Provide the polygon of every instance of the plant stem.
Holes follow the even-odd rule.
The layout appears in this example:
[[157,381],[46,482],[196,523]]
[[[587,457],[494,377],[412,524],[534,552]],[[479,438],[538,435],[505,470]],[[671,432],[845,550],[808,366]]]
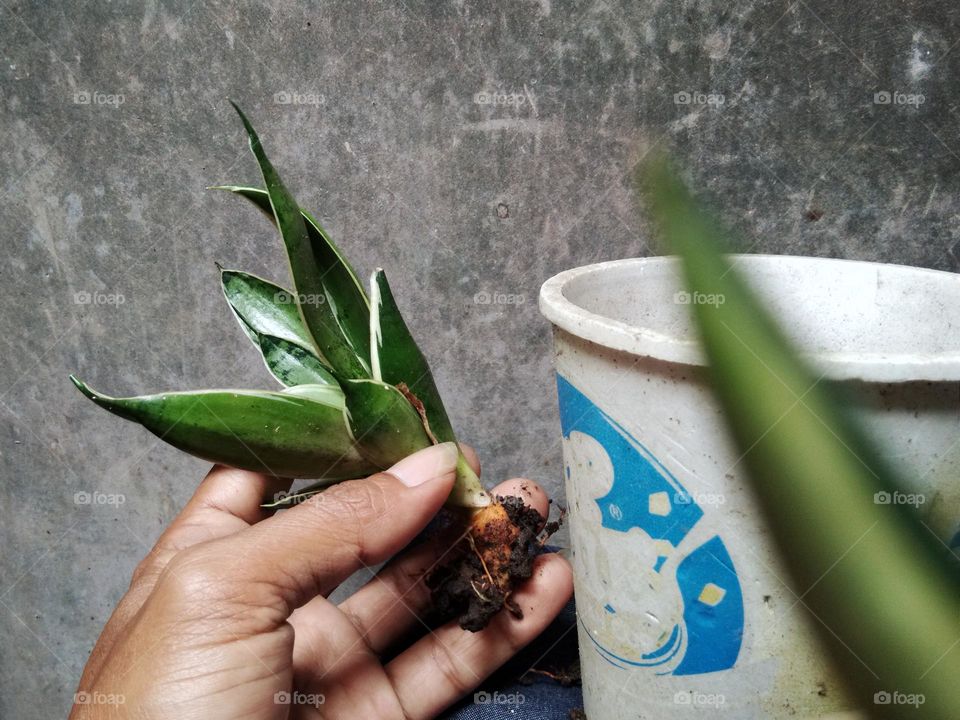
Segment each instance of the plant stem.
[[484,488],[479,478],[467,461],[462,452],[458,456],[456,468],[456,482],[446,503],[448,506],[468,508],[481,508],[491,504],[492,500]]

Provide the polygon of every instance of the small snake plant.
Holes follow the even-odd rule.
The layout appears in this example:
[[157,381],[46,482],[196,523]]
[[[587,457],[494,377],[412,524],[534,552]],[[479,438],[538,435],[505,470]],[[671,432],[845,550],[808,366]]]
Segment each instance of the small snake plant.
[[[116,398],[98,393],[72,375],[71,380],[84,395],[112,413],[139,423],[171,445],[205,460],[280,477],[319,479],[304,490],[274,503],[274,507],[292,504],[338,481],[365,476],[386,468],[411,453],[435,443],[457,440],[426,360],[401,315],[382,268],[372,274],[368,296],[351,265],[315,218],[297,204],[268,158],[252,125],[234,102],[264,179],[265,189],[233,185],[217,187],[248,200],[274,223],[283,239],[294,286],[291,291],[245,272],[220,268],[223,293],[243,331],[260,352],[268,369],[284,388],[280,390],[205,390]],[[456,483],[447,503],[451,507],[482,508],[492,501],[461,453]]]

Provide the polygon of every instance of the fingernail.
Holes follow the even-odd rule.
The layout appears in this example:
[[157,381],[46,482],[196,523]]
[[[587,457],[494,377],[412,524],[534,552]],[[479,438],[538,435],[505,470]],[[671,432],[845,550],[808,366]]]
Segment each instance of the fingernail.
[[451,442],[445,442],[419,451],[398,462],[387,471],[396,477],[405,485],[409,487],[417,486],[427,482],[454,473],[459,453],[457,446]]

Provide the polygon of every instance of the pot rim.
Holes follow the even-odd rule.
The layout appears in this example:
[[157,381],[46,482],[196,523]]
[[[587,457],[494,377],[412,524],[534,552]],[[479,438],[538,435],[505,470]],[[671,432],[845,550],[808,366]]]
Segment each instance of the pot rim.
[[[647,268],[679,263],[677,256],[655,256],[600,262],[563,271],[550,278],[542,285],[539,296],[539,310],[554,326],[577,337],[602,346],[634,355],[680,365],[704,367],[707,363],[696,340],[682,338],[647,327],[630,324],[592,312],[568,299],[564,292],[569,283],[590,276],[600,277],[612,271],[635,266],[640,273]],[[826,377],[839,380],[856,379],[872,382],[960,381],[960,350],[923,353],[884,353],[853,351],[803,353],[804,358],[823,371]],[[960,274],[911,266],[843,259],[767,254],[734,254],[728,256],[734,264],[744,267],[784,264],[834,264],[866,266],[887,272],[910,275],[915,282],[933,279],[957,284],[960,295]]]

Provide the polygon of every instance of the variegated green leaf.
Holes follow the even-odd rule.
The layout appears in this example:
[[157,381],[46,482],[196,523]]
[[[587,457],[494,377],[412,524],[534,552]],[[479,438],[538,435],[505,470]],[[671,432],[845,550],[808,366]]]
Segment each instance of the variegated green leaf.
[[191,392],[175,392],[124,398],[114,398],[97,393],[71,375],[71,380],[86,397],[113,413],[142,425],[169,444],[205,460],[282,477],[322,478],[332,481],[363,476],[375,471],[376,467],[358,453],[344,419],[343,395],[338,388],[320,385],[303,385],[281,392],[242,390],[207,390]]
[[[456,442],[455,435],[426,359],[414,340],[401,314],[382,269],[376,269],[371,278],[371,331],[371,366],[374,379],[396,386],[405,386],[408,391],[408,399],[416,408],[433,439],[440,442]],[[479,479],[461,453],[457,467],[457,480],[447,504],[452,506],[481,507],[491,502]]]
[[[663,161],[651,165],[646,178],[653,213],[669,246],[681,256],[689,291],[725,300],[720,304],[691,304],[709,361],[715,389],[770,529],[791,572],[796,593],[817,620],[811,623],[821,634],[858,701],[870,716],[954,719],[960,707],[960,578],[932,533],[909,506],[877,503],[876,498],[906,487],[879,450],[837,401],[837,389],[818,380],[721,251],[724,233],[716,220],[703,212]],[[876,703],[877,692],[920,698],[923,707]]]
[[259,343],[261,352],[267,368],[281,384],[289,387],[310,384],[330,385],[339,388],[337,381],[332,374],[313,353],[296,344],[283,339],[261,334]]
[[[329,304],[341,331],[356,353],[369,361],[369,301],[352,265],[315,218],[308,211],[301,209],[314,257],[320,270],[325,300]],[[222,185],[210,189],[225,190],[248,200],[263,213],[276,226],[276,220],[267,191],[259,188],[236,185]]]
[[404,384],[422,405],[432,434],[439,442],[456,441],[455,435],[426,359],[413,338],[397,306],[383,269],[376,269],[371,278],[371,365],[374,378],[395,386]]
[[[364,345],[355,345],[353,339],[345,334],[340,320],[347,308],[338,307],[341,299],[328,294],[324,281],[325,275],[330,269],[324,255],[315,248],[298,204],[282,182],[279,175],[269,160],[254,129],[242,111],[234,104],[248,134],[251,149],[261,169],[274,218],[284,242],[294,282],[298,309],[314,341],[316,349],[341,378],[369,378],[369,364],[366,357],[368,350]],[[362,313],[363,307],[350,309],[355,313]],[[328,251],[327,243],[321,243],[322,248]]]
[[349,426],[358,449],[366,458],[384,470],[408,455],[431,445],[420,416],[403,394],[393,386],[375,380],[353,380],[342,383]]
[[259,339],[261,335],[276,337],[309,349],[313,347],[313,343],[299,313],[293,293],[262,278],[241,271],[221,269],[221,284],[225,296],[246,335],[259,347]]

